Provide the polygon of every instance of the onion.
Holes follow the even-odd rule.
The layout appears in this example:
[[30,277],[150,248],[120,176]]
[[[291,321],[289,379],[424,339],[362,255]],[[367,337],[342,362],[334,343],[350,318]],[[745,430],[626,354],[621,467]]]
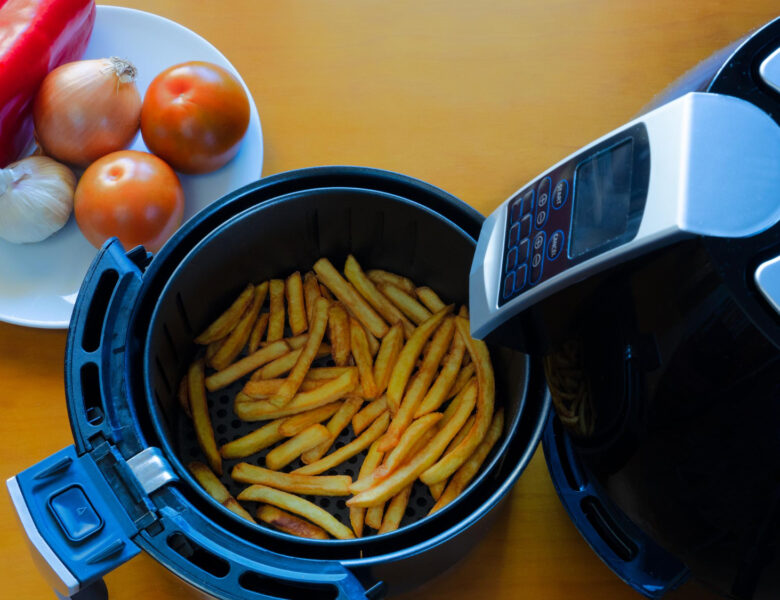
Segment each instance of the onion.
[[65,64],[50,72],[44,80],[35,99],[33,114],[37,140],[46,154],[67,163],[84,167],[103,155],[125,148],[131,143],[140,125],[141,98],[135,83],[136,69],[130,62],[114,57],[109,58],[78,61]]

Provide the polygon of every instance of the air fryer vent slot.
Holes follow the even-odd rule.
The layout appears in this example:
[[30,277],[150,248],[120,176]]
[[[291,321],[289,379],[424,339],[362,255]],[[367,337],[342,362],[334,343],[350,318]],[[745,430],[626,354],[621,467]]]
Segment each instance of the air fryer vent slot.
[[95,363],[89,362],[82,366],[80,372],[80,377],[82,397],[84,404],[87,421],[92,425],[97,426],[103,422],[104,416],[102,400],[100,389],[100,380],[99,369]]
[[239,585],[245,590],[284,600],[333,600],[338,597],[338,591],[336,587],[327,584],[297,583],[266,577],[254,572],[246,572],[239,577]]
[[204,549],[182,533],[178,532],[171,535],[167,538],[167,542],[168,546],[184,558],[194,565],[216,577],[221,578],[226,576],[230,570],[230,566],[228,562],[212,553]]
[[633,560],[639,551],[636,545],[619,526],[595,497],[589,496],[581,501],[581,507],[586,517],[598,534],[620,559],[626,562]]
[[117,271],[112,269],[108,269],[102,273],[92,296],[83,332],[81,343],[83,350],[87,352],[93,352],[97,350],[100,345],[103,324],[108,305],[113,293],[119,278]]

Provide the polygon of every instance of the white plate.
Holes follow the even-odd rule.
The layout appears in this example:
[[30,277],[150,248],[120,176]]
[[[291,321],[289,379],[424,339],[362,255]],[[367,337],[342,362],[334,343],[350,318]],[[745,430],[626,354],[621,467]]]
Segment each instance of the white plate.
[[[0,239],[0,320],[27,326],[47,328],[66,328],[83,278],[97,250],[83,238],[72,216],[65,227],[43,242],[32,244],[11,244]],[[238,72],[216,48],[197,34],[174,22],[156,15],[128,8],[98,5],[95,26],[83,58],[122,57],[132,61],[138,69],[137,85],[142,96],[152,79],[168,66],[191,60],[204,60],[223,66],[240,78]],[[179,175],[185,194],[184,220],[227,193],[260,178],[263,159],[262,131],[257,111],[248,89],[241,81],[250,99],[251,112],[249,127],[239,152],[226,166],[212,173],[194,176]],[[139,133],[131,148],[147,151]]]

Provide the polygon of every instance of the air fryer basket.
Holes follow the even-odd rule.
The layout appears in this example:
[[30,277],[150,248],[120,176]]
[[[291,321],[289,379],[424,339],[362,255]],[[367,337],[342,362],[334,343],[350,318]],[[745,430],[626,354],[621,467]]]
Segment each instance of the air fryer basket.
[[[189,252],[173,273],[156,302],[149,327],[145,356],[148,394],[154,424],[167,454],[182,478],[182,490],[196,505],[213,504],[241,530],[248,525],[218,506],[197,485],[184,468],[190,460],[204,460],[188,419],[182,415],[175,398],[176,387],[196,351],[192,339],[226,306],[249,281],[258,282],[274,277],[283,277],[296,270],[307,271],[318,258],[325,256],[341,269],[347,254],[352,253],[365,268],[382,268],[408,276],[419,285],[429,285],[447,302],[467,305],[468,276],[476,241],[450,220],[410,200],[387,193],[358,188],[321,188],[287,194],[249,207],[218,227]],[[481,473],[458,500],[430,518],[424,519],[433,503],[426,487],[416,482],[401,528],[393,533],[351,540],[305,541],[305,547],[321,544],[330,548],[339,545],[344,556],[356,556],[346,547],[360,548],[361,555],[385,552],[390,538],[402,548],[404,536],[421,523],[436,520],[460,503],[468,501],[469,492],[493,475],[520,419],[527,390],[527,356],[502,348],[490,348],[497,376],[497,406],[503,406],[506,414],[504,435],[484,464]],[[209,409],[219,445],[255,430],[258,424],[241,422],[232,412],[232,399],[243,381],[209,396]],[[309,497],[348,525],[349,521],[344,498]],[[355,476],[362,460],[363,453],[327,473]],[[225,461],[223,481],[235,496],[244,486],[230,480],[229,473],[236,461]],[[267,535],[286,539],[289,544],[304,543],[288,535],[259,525]],[[262,465],[265,451],[242,460]],[[353,437],[349,427],[334,445],[338,447]]]

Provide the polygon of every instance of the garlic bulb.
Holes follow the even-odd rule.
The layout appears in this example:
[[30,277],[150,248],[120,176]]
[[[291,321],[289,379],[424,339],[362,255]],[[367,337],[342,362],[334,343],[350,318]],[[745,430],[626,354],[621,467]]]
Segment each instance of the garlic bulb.
[[72,210],[76,179],[72,171],[67,167],[50,158],[42,156],[32,156],[11,164],[0,171],[0,237],[12,243],[38,242],[48,237],[65,225]]

